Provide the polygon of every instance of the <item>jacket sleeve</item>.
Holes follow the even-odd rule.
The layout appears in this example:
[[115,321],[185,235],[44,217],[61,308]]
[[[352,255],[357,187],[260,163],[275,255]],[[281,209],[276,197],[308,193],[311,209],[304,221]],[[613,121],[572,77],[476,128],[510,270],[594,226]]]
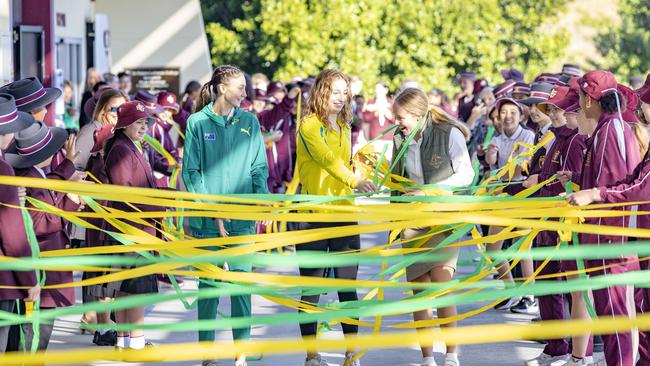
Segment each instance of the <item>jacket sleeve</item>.
[[348,167],[343,159],[335,154],[329,147],[320,133],[325,133],[325,127],[316,119],[308,118],[304,120],[299,129],[298,135],[299,143],[304,144],[305,149],[313,160],[318,164],[332,176],[353,189],[362,178],[355,175],[353,171]]
[[187,123],[185,146],[184,150],[182,175],[184,184],[189,192],[205,194],[208,193],[203,183],[202,168],[201,164],[202,160],[201,157],[203,153],[203,140],[198,135],[197,124],[191,116]]
[[[111,184],[130,187],[149,187],[142,182],[147,179],[140,165],[136,161],[132,151],[123,145],[118,145],[116,143],[107,156],[105,166],[107,175]],[[142,204],[132,204],[142,211],[164,211],[165,209],[161,207]],[[132,211],[132,209],[124,209],[128,211]]]
[[[57,166],[55,170],[48,174],[47,175],[47,179],[68,180],[75,172],[75,168],[74,163],[70,160],[66,158]],[[81,205],[76,203],[69,198],[66,193],[57,191],[53,191],[55,198],[55,206],[65,211],[77,211],[80,206]]]
[[618,182],[613,185],[605,187],[599,187],[602,202],[612,203],[642,201],[646,201],[650,190],[650,159],[646,158],[637,168],[633,174]]
[[76,168],[84,171],[87,167],[88,161],[90,157],[92,149],[94,145],[94,135],[95,129],[94,123],[90,123],[81,128],[77,136],[76,143],[76,147],[79,152],[79,154],[74,162]]
[[269,169],[265,146],[264,143],[259,122],[255,119],[252,124],[253,134],[252,145],[251,147],[253,155],[250,168],[254,193],[268,193],[268,186],[267,182]]
[[[21,212],[17,209],[4,206],[0,206],[0,240],[1,250],[4,255],[10,257],[31,257],[32,253],[27,238]],[[18,189],[14,186],[0,185],[0,202],[10,205],[18,206]],[[34,286],[36,282],[34,271],[26,271],[14,276],[20,286]],[[0,163],[0,175],[14,176],[13,171],[6,165]]]
[[[619,145],[618,136],[623,132],[616,131],[614,123],[610,123],[600,130],[597,136],[599,140],[595,145],[592,164],[594,164],[595,171],[599,172],[594,182],[594,187],[607,186],[625,178],[631,173],[632,169],[628,170],[626,162],[627,156],[623,156]],[[621,139],[624,141],[624,134]]]

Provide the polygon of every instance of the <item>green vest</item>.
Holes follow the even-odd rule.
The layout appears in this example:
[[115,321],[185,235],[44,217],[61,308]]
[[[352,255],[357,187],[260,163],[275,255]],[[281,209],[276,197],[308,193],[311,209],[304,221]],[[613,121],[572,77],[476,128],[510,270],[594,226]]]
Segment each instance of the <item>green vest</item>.
[[[435,184],[448,178],[454,173],[449,154],[449,142],[451,130],[455,127],[446,123],[438,123],[428,122],[422,133],[420,150],[423,174],[424,184]],[[395,132],[393,140],[394,142],[393,157],[396,158],[398,153],[406,139],[403,133],[399,130]],[[395,166],[393,173],[408,178],[408,174],[406,171],[406,160],[408,153],[406,152]]]

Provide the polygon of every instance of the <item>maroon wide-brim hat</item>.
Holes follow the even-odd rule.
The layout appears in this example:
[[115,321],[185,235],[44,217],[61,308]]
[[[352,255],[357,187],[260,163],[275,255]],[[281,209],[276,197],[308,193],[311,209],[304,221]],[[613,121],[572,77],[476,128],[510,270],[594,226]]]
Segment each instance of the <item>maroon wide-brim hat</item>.
[[30,113],[19,111],[16,106],[14,97],[10,94],[0,94],[0,134],[9,134],[18,132],[32,125],[35,121]]
[[100,128],[95,130],[94,135],[94,144],[91,150],[91,154],[97,152],[103,149],[105,143],[113,134],[114,130],[114,126],[110,125],[105,125]]
[[[636,93],[640,96],[644,95],[642,94],[647,94],[650,90],[650,75],[649,73],[646,77],[644,84],[640,88],[635,90]],[[645,101],[644,101],[644,103],[649,103]]]
[[505,97],[498,99],[495,104],[495,108],[499,114],[503,105],[508,104],[513,104],[519,109],[520,113],[524,114],[524,110],[521,104],[516,100],[510,97]]
[[574,90],[567,86],[555,86],[551,92],[548,100],[536,105],[543,113],[547,114],[546,105],[553,105],[561,109],[566,112],[576,111],[579,106],[579,97],[578,93]]
[[56,88],[44,88],[40,81],[34,77],[30,77],[13,82],[0,88],[0,93],[5,93],[13,95],[15,99],[15,103],[18,110],[25,112],[30,112],[40,108],[46,107],[57,99],[62,95],[62,91]]
[[164,112],[164,108],[157,103],[158,102],[157,97],[151,94],[144,90],[137,90],[137,91],[133,99],[135,101],[140,101],[144,105],[147,110],[153,114],[160,114]]
[[531,85],[531,89],[529,97],[521,100],[519,102],[526,105],[532,105],[542,103],[548,100],[550,97],[551,92],[553,88],[553,84],[548,83],[544,82],[533,82]]
[[49,127],[45,126],[42,122],[36,122],[25,129],[15,134],[14,141],[7,150],[5,155],[5,159],[13,168],[22,169],[32,167],[44,161],[53,156],[63,147],[68,135],[67,131],[63,128]]
[[158,94],[157,99],[157,104],[166,109],[172,109],[176,114],[180,110],[180,106],[177,102],[177,98],[175,94],[167,91],[163,91]]
[[132,101],[122,104],[118,109],[117,113],[118,117],[118,121],[114,128],[115,130],[125,128],[129,126],[135,122],[141,119],[146,119],[148,126],[151,126],[159,120],[152,115],[151,111],[146,108],[144,104],[140,101],[136,100],[137,101]]

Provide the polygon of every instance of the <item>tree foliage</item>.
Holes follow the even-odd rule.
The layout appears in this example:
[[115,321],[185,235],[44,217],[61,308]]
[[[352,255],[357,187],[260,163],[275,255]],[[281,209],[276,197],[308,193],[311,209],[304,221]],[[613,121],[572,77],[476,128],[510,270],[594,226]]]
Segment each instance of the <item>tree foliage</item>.
[[263,72],[279,80],[288,80],[292,77],[315,74],[324,67],[337,67],[350,74],[360,76],[368,90],[380,79],[386,80],[395,89],[406,79],[416,80],[425,88],[435,86],[450,90],[454,76],[464,70],[472,70],[496,83],[501,82],[500,69],[515,66],[532,78],[562,57],[567,40],[565,31],[548,32],[542,31],[543,25],[553,21],[563,8],[565,0],[476,0],[469,2],[441,0],[330,0],[326,1],[288,0],[220,1],[221,7],[205,0],[203,6],[207,32],[210,36],[212,57],[215,64],[234,63],[250,72]]
[[627,78],[638,75],[645,75],[650,69],[650,3],[646,0],[621,0],[619,10],[622,21],[618,27],[609,28],[599,35],[597,43],[600,51],[605,57],[605,66],[613,71],[619,76]]

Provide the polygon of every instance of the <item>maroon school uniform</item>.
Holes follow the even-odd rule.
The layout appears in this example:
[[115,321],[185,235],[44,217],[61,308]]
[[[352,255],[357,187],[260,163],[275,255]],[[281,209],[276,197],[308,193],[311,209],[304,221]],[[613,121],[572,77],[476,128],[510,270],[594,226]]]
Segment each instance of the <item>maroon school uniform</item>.
[[[188,117],[189,119],[190,113],[185,110],[186,109],[181,109],[179,112],[173,115],[173,119],[179,126],[180,131],[184,135],[186,130],[187,122]],[[184,138],[181,136],[179,136],[176,147],[179,148],[184,146]]]
[[[24,224],[20,210],[2,205],[0,205],[0,255],[8,257],[31,257],[32,253],[28,242],[24,228]],[[36,285],[35,271],[8,271],[4,270],[0,272],[0,285],[12,287],[21,286],[32,287]],[[9,205],[18,206],[18,190],[16,186],[12,186],[0,185],[0,202]],[[23,299],[27,297],[27,291],[22,289],[10,288],[0,288],[0,300],[8,300]],[[14,176],[14,170],[4,159],[0,151],[0,175],[7,176]]]
[[[161,154],[147,144],[143,143],[143,146],[147,154],[150,163],[154,171],[154,176],[157,187],[170,187],[171,172],[169,170],[169,161]],[[156,123],[150,129],[151,136],[161,144],[164,149],[172,155],[177,163],[181,161],[176,148],[169,134],[169,132],[173,126],[169,123],[160,119],[158,119]]]
[[[389,128],[394,124],[393,119],[385,118],[383,126],[380,125],[379,118],[376,112],[364,111],[362,114],[363,123],[369,124],[369,140],[371,140],[378,136],[380,133]],[[392,141],[393,136],[392,132],[383,136],[380,140]],[[376,104],[376,100],[374,98],[367,101],[367,106],[373,106]],[[392,98],[387,98],[388,105],[388,109],[390,109],[392,105]]]
[[[583,157],[586,141],[586,136],[578,134],[577,129],[570,129],[566,125],[558,128],[550,127],[555,136],[555,140],[549,149],[539,172],[539,181],[543,181],[560,171],[572,171],[573,182],[579,182],[580,173],[582,169]],[[554,294],[538,297],[541,319],[546,320],[565,320],[563,295]],[[565,355],[570,352],[569,344],[565,338],[547,340],[543,353],[553,356]],[[537,237],[535,243],[536,247],[556,246],[558,238],[557,231],[543,231]],[[565,191],[563,185],[556,180],[543,186],[539,192],[539,197],[554,197]],[[563,272],[560,261],[549,261],[539,274],[543,275]],[[539,268],[543,261],[535,261],[535,268]]]
[[[69,247],[70,241],[66,228],[67,221],[57,215],[34,210],[30,210],[30,215],[32,219],[36,236],[41,252],[64,249]],[[27,195],[36,199],[65,211],[77,211],[80,205],[69,199],[65,193],[39,188],[27,188]],[[41,296],[41,307],[48,308],[72,306],[75,302],[74,287],[55,289],[43,289]],[[72,161],[65,159],[54,171],[46,175],[47,179],[67,180],[76,172]],[[73,282],[73,276],[71,271],[45,271],[46,279],[45,286],[54,285]],[[16,176],[36,178],[44,178],[36,167],[23,169],[16,169]]]
[[272,147],[267,148],[267,157],[269,168],[268,186],[270,192],[278,193],[283,192],[284,182],[290,182],[293,176],[293,173],[295,145],[291,146],[295,140],[295,124],[294,119],[291,113],[297,102],[297,98],[291,99],[287,96],[280,103],[270,110],[265,110],[256,115],[262,127],[267,131],[282,131],[283,135],[281,139],[275,142]]

